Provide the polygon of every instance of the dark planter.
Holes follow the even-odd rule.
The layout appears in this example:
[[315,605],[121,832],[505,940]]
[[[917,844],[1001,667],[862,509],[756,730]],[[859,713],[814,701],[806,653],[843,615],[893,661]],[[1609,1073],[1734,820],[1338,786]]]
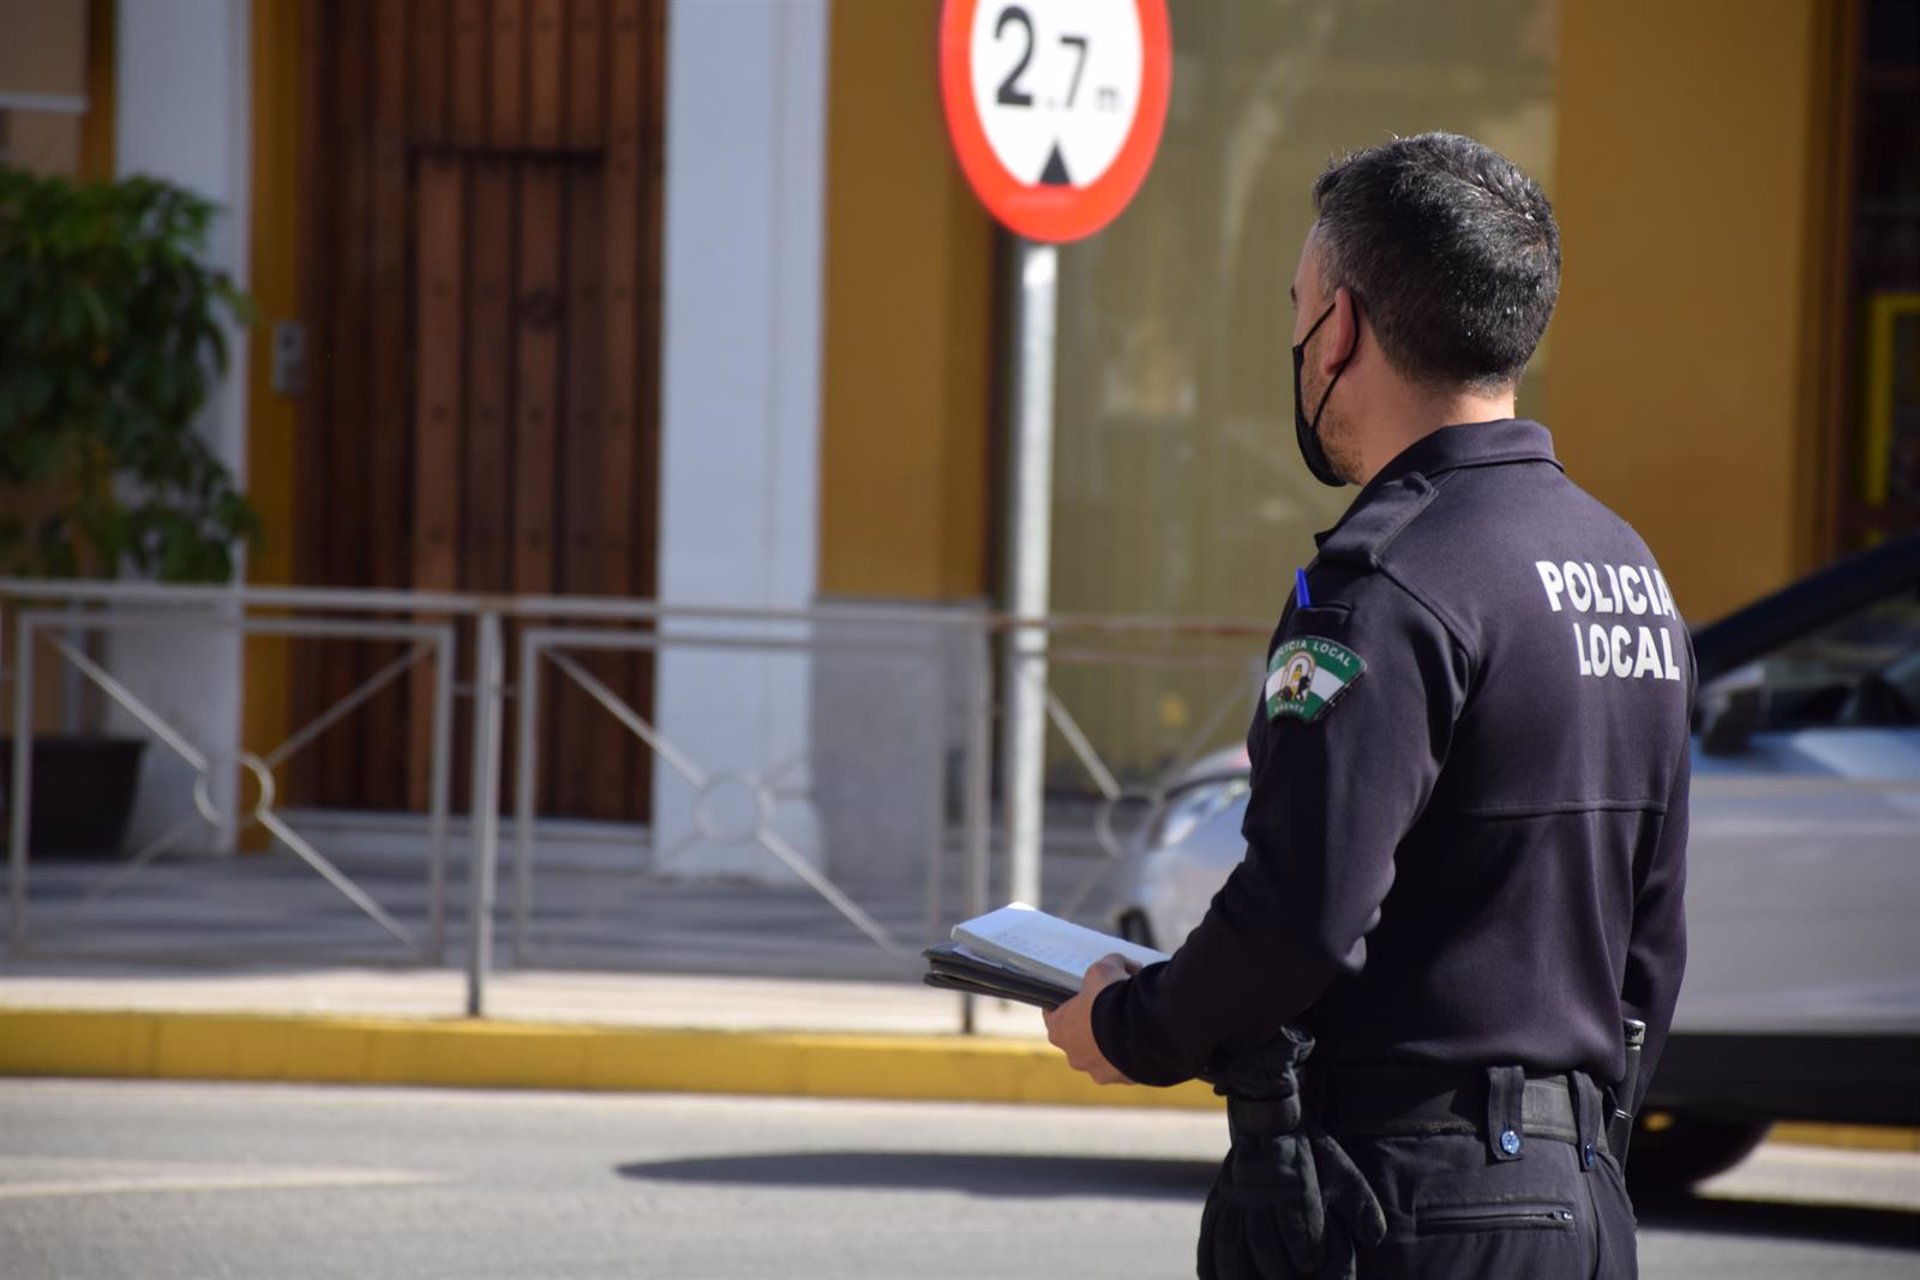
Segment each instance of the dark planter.
[[[51,735],[33,738],[29,848],[32,855],[55,854],[70,856],[115,857],[120,854],[132,808],[141,757],[148,744],[144,739],[101,737],[67,737]],[[0,844],[9,839],[11,816],[10,798],[14,744],[11,739],[0,739]]]

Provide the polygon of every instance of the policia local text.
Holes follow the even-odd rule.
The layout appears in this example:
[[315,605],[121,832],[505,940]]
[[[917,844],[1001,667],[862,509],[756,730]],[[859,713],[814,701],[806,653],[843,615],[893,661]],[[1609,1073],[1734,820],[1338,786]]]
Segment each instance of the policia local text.
[[[1668,586],[1659,571],[1639,566],[1604,564],[1597,570],[1591,562],[1539,560],[1535,565],[1553,612],[1569,608],[1579,613],[1679,618]],[[1581,676],[1682,680],[1674,655],[1672,635],[1669,627],[1573,622],[1579,668]]]

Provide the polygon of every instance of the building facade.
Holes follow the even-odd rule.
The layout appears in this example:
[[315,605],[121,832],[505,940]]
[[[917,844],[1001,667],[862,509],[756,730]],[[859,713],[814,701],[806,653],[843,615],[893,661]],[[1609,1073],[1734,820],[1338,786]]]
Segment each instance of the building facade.
[[[0,0],[0,143],[8,162],[99,177],[145,171],[188,183],[231,211],[211,251],[246,283],[260,315],[206,425],[266,519],[252,582],[656,597],[670,603],[795,608],[819,602],[990,608],[999,579],[1011,248],[976,206],[946,148],[934,69],[935,0]],[[1061,252],[1052,572],[1054,611],[1269,618],[1343,497],[1311,483],[1293,455],[1285,285],[1311,214],[1306,189],[1329,153],[1429,127],[1466,131],[1507,152],[1543,180],[1563,222],[1563,301],[1521,400],[1553,428],[1572,475],[1643,530],[1688,617],[1706,621],[1847,549],[1920,522],[1920,16],[1904,0],[1472,0],[1440,10],[1422,0],[1249,0],[1171,4],[1176,70],[1166,140],[1137,200],[1107,231]],[[267,744],[377,668],[384,654],[255,640],[224,653],[117,650],[115,670],[166,679],[187,723],[230,750]],[[712,656],[666,649],[656,658],[596,659],[595,672],[683,741],[716,758],[818,749],[820,681],[803,661],[742,682]],[[541,778],[543,809],[576,816],[686,823],[655,761],[576,694],[561,694],[552,732],[594,746]],[[375,809],[419,807],[424,783],[396,735],[427,732],[404,687],[355,729],[331,736],[290,784],[309,804]],[[1070,674],[1062,686],[1121,757],[1151,758],[1155,734],[1187,717],[1181,687],[1140,694]]]

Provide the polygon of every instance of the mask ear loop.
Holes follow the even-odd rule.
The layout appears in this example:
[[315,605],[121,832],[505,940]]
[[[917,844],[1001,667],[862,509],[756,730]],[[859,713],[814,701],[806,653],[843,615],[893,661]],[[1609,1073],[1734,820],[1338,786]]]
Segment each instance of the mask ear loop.
[[1347,367],[1343,365],[1329,381],[1321,399],[1309,423],[1309,429],[1317,442],[1319,437],[1319,422],[1332,390]]
[[1296,345],[1303,353],[1306,346],[1337,308],[1337,303],[1330,303],[1320,316]]
[[[1357,323],[1354,350],[1350,351],[1346,360],[1329,381],[1309,423],[1309,429],[1317,443],[1319,436],[1319,423],[1326,404],[1338,380],[1351,365],[1356,356],[1359,339],[1359,331]],[[1337,308],[1337,301],[1328,307],[1300,344],[1303,350],[1305,345]],[[1357,317],[1361,304],[1357,294],[1349,287],[1348,292]]]

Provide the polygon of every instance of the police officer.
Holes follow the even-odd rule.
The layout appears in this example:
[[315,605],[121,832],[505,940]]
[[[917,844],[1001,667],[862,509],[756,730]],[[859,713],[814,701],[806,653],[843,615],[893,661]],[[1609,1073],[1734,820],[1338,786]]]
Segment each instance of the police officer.
[[[1686,954],[1683,910],[1692,673],[1689,637],[1656,561],[1635,531],[1567,477],[1545,427],[1513,417],[1515,388],[1555,306],[1561,264],[1557,229],[1542,191],[1514,164],[1467,137],[1431,134],[1388,142],[1332,162],[1312,189],[1317,212],[1293,278],[1295,398],[1299,450],[1316,479],[1361,488],[1291,587],[1248,740],[1253,776],[1243,859],[1172,960],[1131,975],[1113,958],[1089,970],[1082,994],[1047,1016],[1050,1039],[1095,1080],[1162,1085],[1227,1074],[1237,1059],[1285,1034],[1305,1083],[1261,1140],[1299,1121],[1300,1148],[1277,1148],[1286,1183],[1317,1198],[1291,1221],[1347,1227],[1260,1274],[1351,1274],[1385,1277],[1619,1277],[1636,1275],[1634,1220],[1604,1116],[1637,1109],[1670,1024]],[[1625,1096],[1624,1018],[1647,1024],[1639,1086]],[[1250,1123],[1235,1120],[1237,1156]]]

